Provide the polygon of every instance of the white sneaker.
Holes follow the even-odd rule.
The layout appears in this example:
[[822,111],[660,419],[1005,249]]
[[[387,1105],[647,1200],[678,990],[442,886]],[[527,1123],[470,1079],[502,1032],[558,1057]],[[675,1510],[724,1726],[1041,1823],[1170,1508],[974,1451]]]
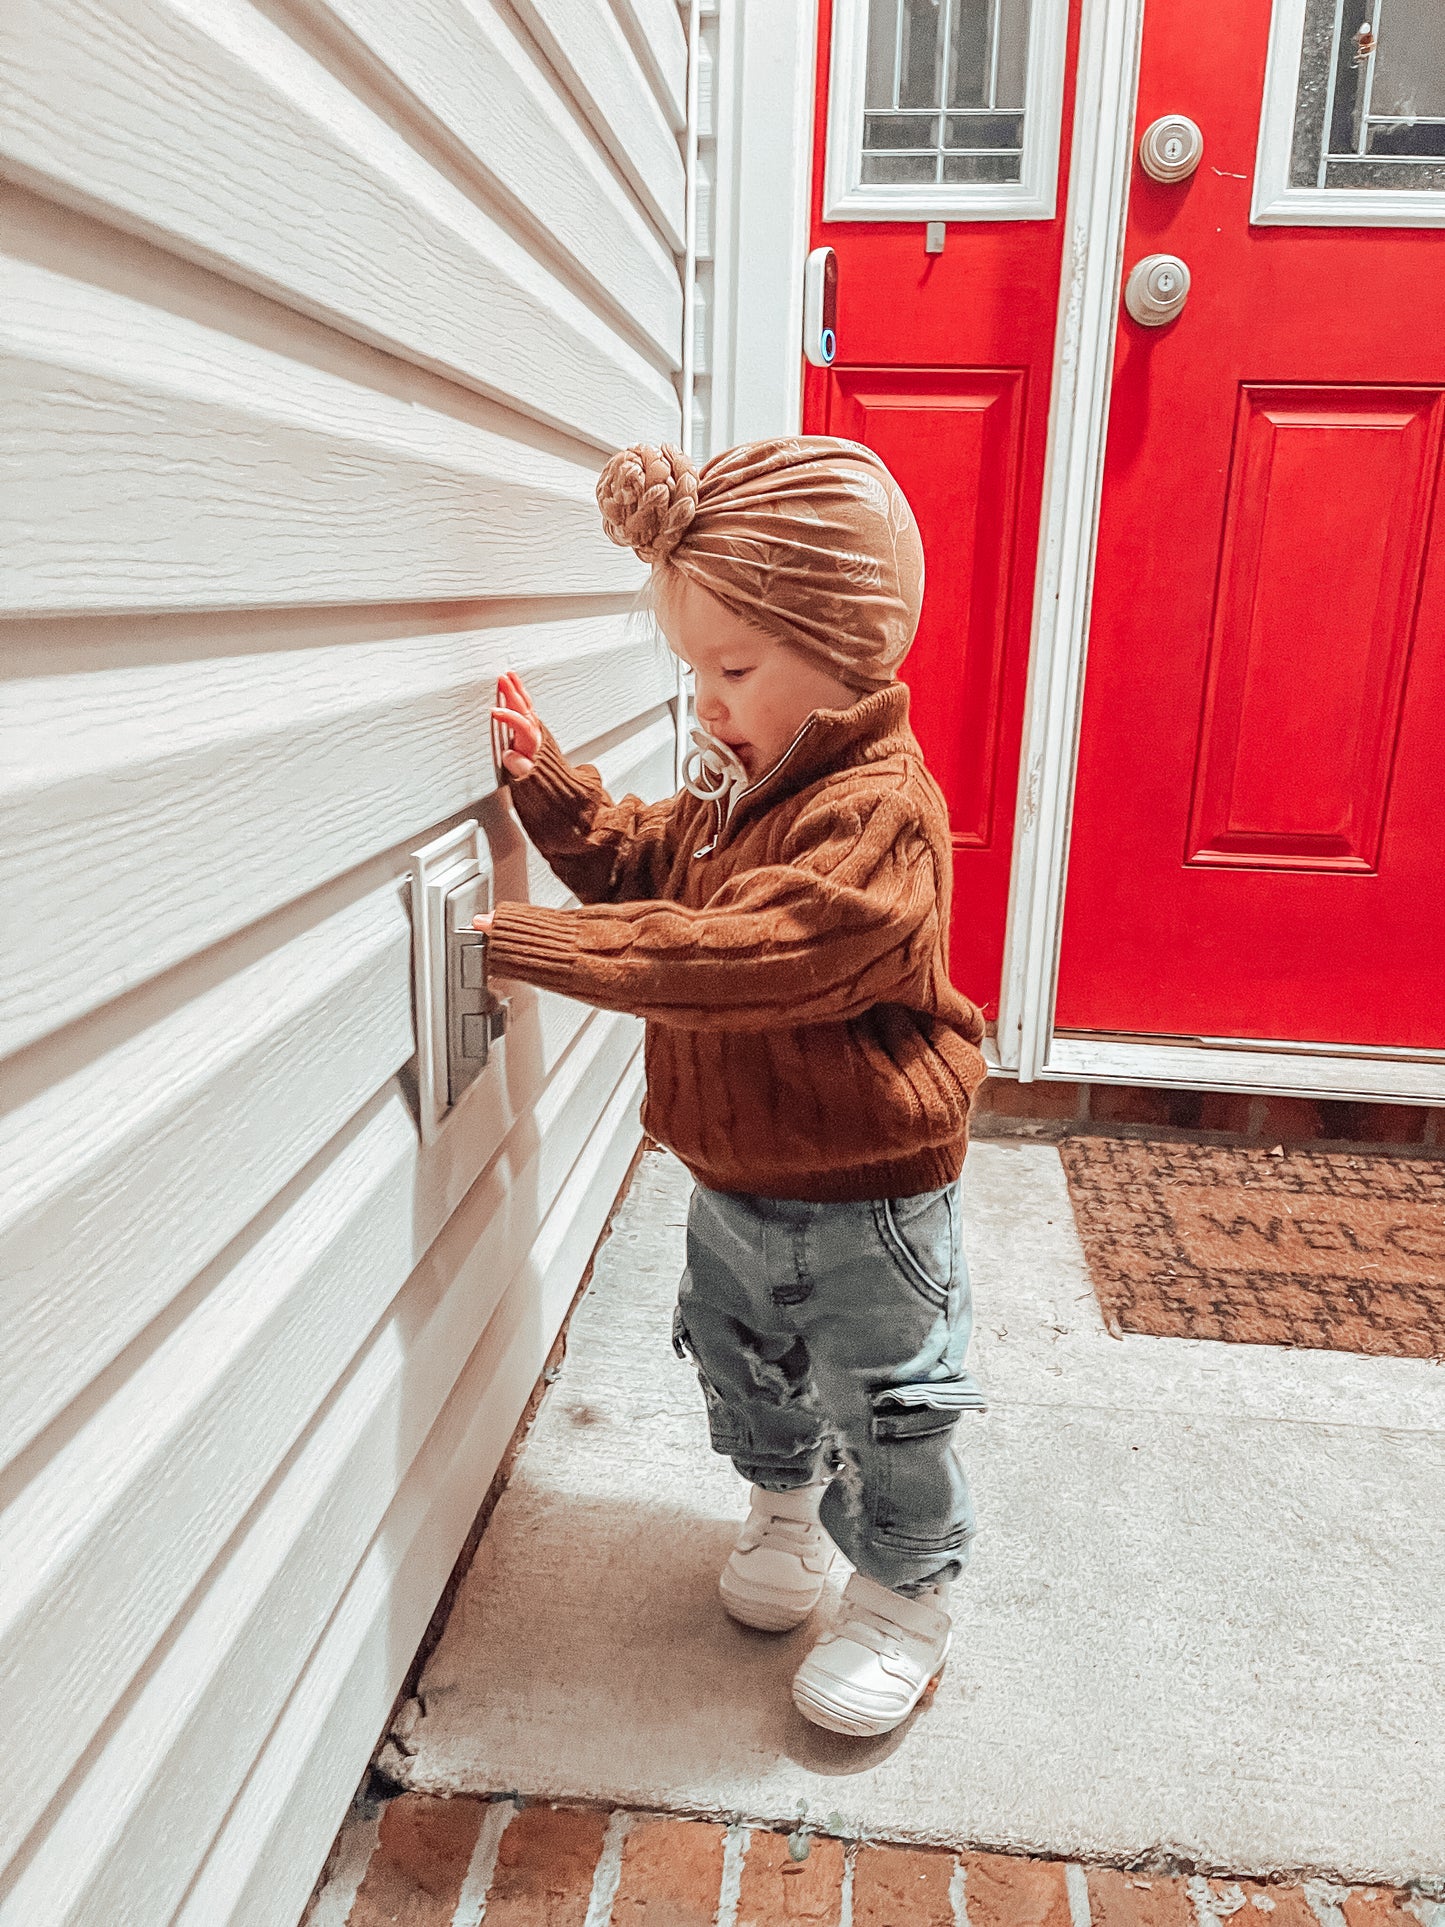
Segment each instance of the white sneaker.
[[823,1482],[779,1494],[753,1486],[750,1513],[720,1577],[719,1589],[725,1609],[737,1622],[765,1631],[786,1631],[798,1626],[811,1613],[822,1595],[833,1556],[833,1545],[818,1521],[818,1509],[828,1482]]
[[894,1593],[856,1571],[845,1588],[836,1625],[818,1641],[795,1675],[792,1691],[796,1709],[814,1724],[848,1736],[877,1736],[891,1731],[907,1717],[940,1676],[951,1642],[951,1622],[946,1609],[948,1586],[944,1581],[915,1596]]

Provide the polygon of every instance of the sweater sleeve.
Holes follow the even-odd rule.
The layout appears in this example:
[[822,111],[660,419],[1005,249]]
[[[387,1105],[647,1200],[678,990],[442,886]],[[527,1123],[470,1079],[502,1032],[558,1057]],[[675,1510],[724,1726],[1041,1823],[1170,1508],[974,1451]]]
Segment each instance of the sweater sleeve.
[[586,904],[656,897],[665,886],[677,845],[677,798],[649,805],[630,795],[615,803],[605,792],[596,769],[589,765],[574,767],[566,760],[551,732],[544,731],[532,775],[509,783],[514,806],[529,836],[562,881]]
[[823,799],[792,826],[778,862],[736,874],[703,909],[666,902],[630,902],[560,911],[513,902],[497,907],[489,958],[496,972],[596,1004],[691,1030],[756,1030],[852,1017],[899,995],[926,968],[937,935],[938,891],[933,856],[921,829],[900,797],[833,803]]

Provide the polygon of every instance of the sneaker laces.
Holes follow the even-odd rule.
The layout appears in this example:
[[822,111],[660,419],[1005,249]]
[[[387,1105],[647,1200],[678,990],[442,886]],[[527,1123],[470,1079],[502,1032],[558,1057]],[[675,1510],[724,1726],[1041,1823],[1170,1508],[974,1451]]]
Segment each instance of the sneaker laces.
[[700,727],[694,727],[690,733],[694,747],[686,754],[683,767],[683,785],[688,793],[705,802],[717,802],[723,805],[725,815],[729,814],[736,796],[749,783],[748,773],[741,760],[730,746]]

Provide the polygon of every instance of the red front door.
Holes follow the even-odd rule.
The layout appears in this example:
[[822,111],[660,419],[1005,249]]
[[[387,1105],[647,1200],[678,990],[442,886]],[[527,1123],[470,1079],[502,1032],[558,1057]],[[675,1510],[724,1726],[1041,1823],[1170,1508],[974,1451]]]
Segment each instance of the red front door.
[[[1058,982],[1057,1030],[1442,1048],[1445,1035],[1445,506],[1438,500],[1445,411],[1445,232],[1406,227],[1250,225],[1271,10],[1268,0],[1149,0],[1135,141],[1158,115],[1185,113],[1203,130],[1204,160],[1191,179],[1161,185],[1134,165],[1124,269],[1157,252],[1181,257],[1193,280],[1180,318],[1153,329],[1122,315],[1117,341]],[[1371,218],[1370,193],[1445,194],[1445,17],[1438,0],[1401,0],[1348,13],[1308,0],[1300,39],[1274,54],[1301,63],[1281,143],[1294,201],[1350,192],[1353,219]]]
[[[913,690],[913,724],[949,805],[956,858],[951,970],[960,987],[995,1015],[1000,981],[1060,272],[1070,113],[1077,5],[1023,0],[822,0],[812,241],[838,254],[838,355],[831,370],[808,369],[804,428],[859,439],[877,450],[904,486],[920,522],[928,566],[922,625],[903,672]],[[855,208],[877,190],[874,218],[829,218],[828,170]],[[1029,211],[1030,169],[1057,203],[1052,216]],[[937,215],[945,221],[943,252],[925,252],[926,223]],[[851,119],[835,100],[829,154],[829,77],[857,108]],[[1010,218],[978,218],[994,205]]]

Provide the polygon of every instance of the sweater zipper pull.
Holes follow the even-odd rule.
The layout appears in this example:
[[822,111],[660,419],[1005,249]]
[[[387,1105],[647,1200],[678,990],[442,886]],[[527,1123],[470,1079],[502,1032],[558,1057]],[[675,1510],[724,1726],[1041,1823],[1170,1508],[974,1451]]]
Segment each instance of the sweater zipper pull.
[[715,801],[713,805],[716,813],[714,832],[709,842],[694,851],[693,860],[705,859],[715,852],[723,827],[723,819],[721,803]]
[[726,814],[720,800],[717,804],[718,820],[713,839],[706,848],[695,852],[696,857],[710,855],[716,850],[726,828],[730,826],[731,819],[737,804],[762,786],[787,763],[800,743],[812,728],[813,718],[811,715],[803,724],[783,755],[765,774],[745,788],[732,790],[728,795]]

